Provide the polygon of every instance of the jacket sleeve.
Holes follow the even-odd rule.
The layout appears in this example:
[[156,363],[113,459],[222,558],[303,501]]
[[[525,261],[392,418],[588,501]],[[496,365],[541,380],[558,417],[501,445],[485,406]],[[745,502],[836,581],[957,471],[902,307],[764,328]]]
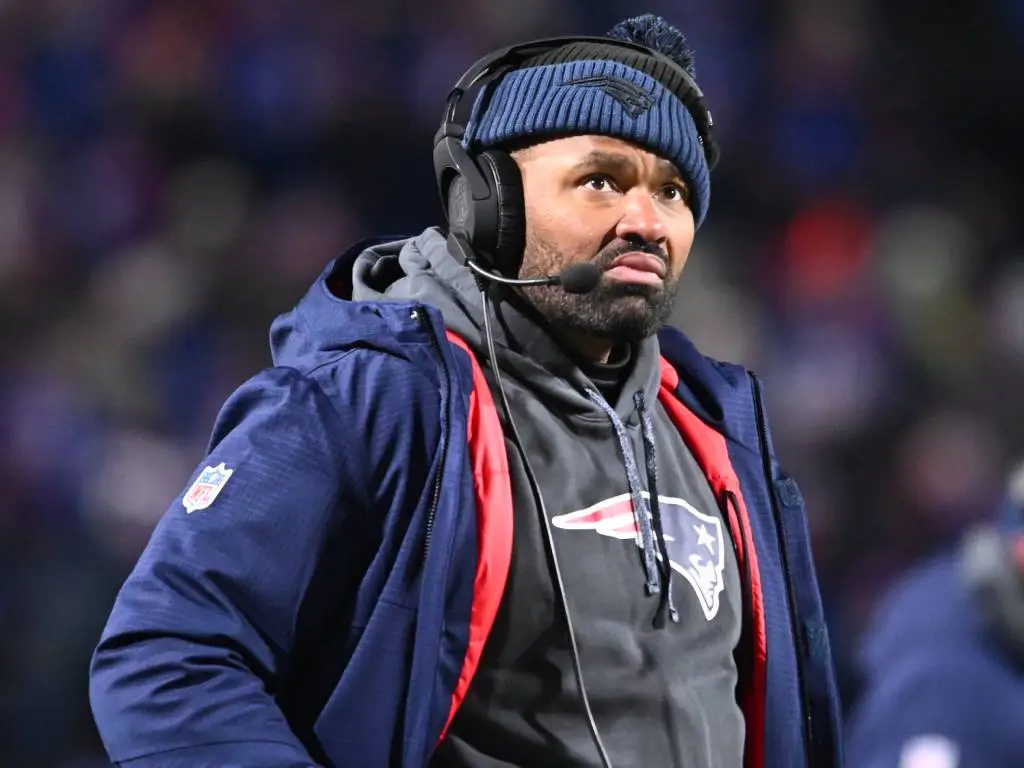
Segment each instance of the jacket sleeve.
[[[358,351],[362,361],[343,382],[336,373],[326,386],[337,394],[330,399],[318,382],[290,369],[269,369],[241,387],[226,403],[217,420],[209,452],[186,488],[209,466],[231,472],[210,505],[190,512],[183,503],[187,490],[172,503],[119,594],[93,658],[90,673],[90,701],[101,738],[112,760],[128,767],[306,768],[314,764],[274,700],[293,648],[301,605],[333,540],[361,538],[372,547],[370,487],[412,481],[394,469],[375,466],[374,454],[384,455],[409,433],[408,415],[417,398],[415,385],[400,398],[389,398],[375,382],[412,380],[408,373],[387,377],[394,358]],[[364,571],[331,551],[332,588],[355,590]]]
[[1009,671],[1001,667],[996,659],[977,650],[961,651],[936,650],[904,655],[904,661],[885,671],[884,678],[870,684],[848,722],[846,750],[847,764],[853,768],[898,768],[921,765],[957,768],[1009,768],[1020,764],[1019,693],[1013,694],[1014,682]]

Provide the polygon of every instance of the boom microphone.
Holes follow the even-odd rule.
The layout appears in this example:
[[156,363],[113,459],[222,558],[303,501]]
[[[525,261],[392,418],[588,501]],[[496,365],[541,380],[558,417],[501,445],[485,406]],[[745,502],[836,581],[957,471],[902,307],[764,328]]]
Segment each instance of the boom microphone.
[[483,289],[482,279],[491,282],[514,287],[537,286],[559,286],[568,293],[577,294],[585,294],[594,290],[600,282],[603,271],[591,262],[584,262],[571,265],[560,274],[535,278],[521,279],[509,278],[483,267],[477,262],[476,257],[465,238],[455,233],[450,233],[447,237],[448,250],[460,263],[468,267],[473,272],[479,286]]
[[466,265],[478,276],[505,285],[517,287],[532,286],[559,286],[566,292],[572,294],[585,294],[591,292],[598,286],[602,275],[602,270],[591,262],[584,262],[573,264],[559,274],[535,278],[521,279],[509,278],[490,271],[481,266],[472,260],[467,260]]

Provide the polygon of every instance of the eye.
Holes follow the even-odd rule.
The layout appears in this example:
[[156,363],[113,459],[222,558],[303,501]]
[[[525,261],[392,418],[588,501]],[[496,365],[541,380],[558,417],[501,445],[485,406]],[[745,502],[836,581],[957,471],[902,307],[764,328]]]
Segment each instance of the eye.
[[689,193],[688,189],[685,185],[678,183],[672,183],[664,186],[661,191],[661,196],[666,200],[672,202],[679,201],[689,203]]
[[585,178],[582,183],[582,186],[596,192],[602,192],[613,191],[615,187],[614,183],[609,176],[601,174],[594,174]]

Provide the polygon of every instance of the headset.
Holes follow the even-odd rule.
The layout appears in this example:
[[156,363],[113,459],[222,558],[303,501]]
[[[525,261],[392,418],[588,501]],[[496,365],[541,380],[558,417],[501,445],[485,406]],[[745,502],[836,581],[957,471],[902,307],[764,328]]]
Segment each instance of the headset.
[[713,121],[702,92],[691,75],[680,65],[660,52],[637,43],[598,36],[562,36],[536,40],[502,48],[480,59],[465,72],[449,93],[441,126],[434,139],[433,162],[444,214],[451,233],[465,240],[472,257],[498,273],[512,279],[518,275],[525,246],[525,211],[521,175],[517,164],[507,151],[492,148],[477,152],[465,144],[466,127],[456,120],[456,111],[467,90],[487,79],[481,94],[488,97],[487,87],[531,58],[572,43],[591,43],[620,48],[649,56],[670,69],[683,83],[674,92],[684,103],[694,120],[709,168],[717,164],[719,152],[712,138]]

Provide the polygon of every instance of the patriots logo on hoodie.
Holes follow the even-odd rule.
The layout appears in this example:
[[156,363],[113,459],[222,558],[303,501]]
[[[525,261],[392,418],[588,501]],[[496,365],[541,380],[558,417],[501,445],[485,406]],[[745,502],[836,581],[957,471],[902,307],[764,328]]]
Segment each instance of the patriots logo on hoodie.
[[[702,513],[684,500],[659,494],[662,527],[672,569],[684,577],[694,590],[706,619],[710,621],[717,615],[720,604],[720,595],[724,588],[725,546],[723,528],[720,518]],[[600,502],[587,508],[554,517],[551,524],[562,530],[593,531],[600,535],[621,540],[632,540],[642,549],[642,542],[633,511],[630,495],[626,493]],[[649,494],[644,492],[643,497],[649,500]]]

